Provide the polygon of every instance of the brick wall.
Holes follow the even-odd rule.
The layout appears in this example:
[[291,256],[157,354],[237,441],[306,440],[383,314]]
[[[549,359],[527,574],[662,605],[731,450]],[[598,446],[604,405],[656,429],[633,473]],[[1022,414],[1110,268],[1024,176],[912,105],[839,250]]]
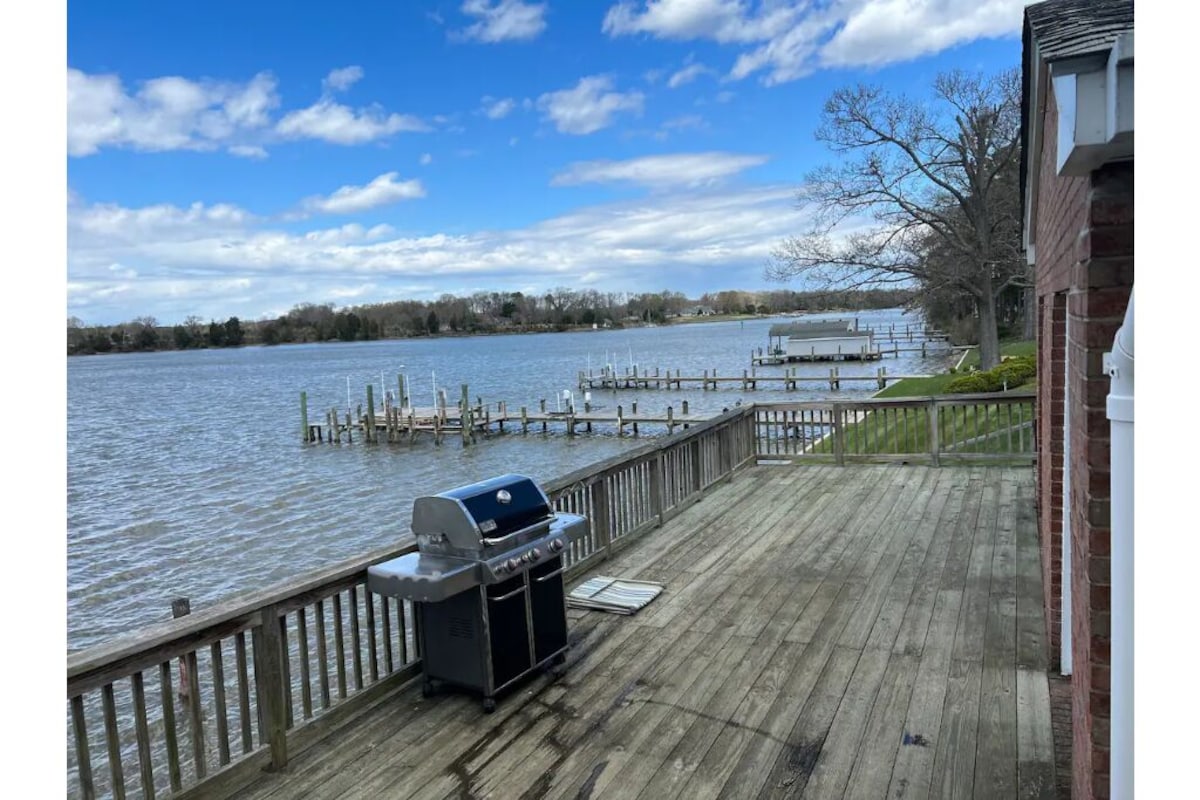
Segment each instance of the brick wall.
[[1133,279],[1133,166],[1132,162],[1105,166],[1092,174],[1088,196],[1088,217],[1078,241],[1079,258],[1073,268],[1067,311],[1070,321],[1071,374],[1066,377],[1071,400],[1071,508],[1072,562],[1071,566],[1074,715],[1074,788],[1076,796],[1108,798],[1109,751],[1110,579],[1110,424],[1105,410],[1109,384],[1101,363],[1122,323]]
[[[1038,510],[1046,611],[1052,658],[1057,660],[1060,648],[1062,493],[1063,425],[1062,402],[1065,391],[1071,402],[1070,454],[1071,460],[1071,541],[1072,657],[1072,789],[1074,797],[1108,797],[1109,753],[1110,578],[1109,549],[1109,426],[1105,405],[1110,380],[1102,372],[1102,358],[1121,324],[1133,279],[1133,162],[1105,166],[1086,177],[1060,177],[1055,174],[1057,122],[1051,86],[1043,123],[1044,145],[1040,167],[1036,238],[1036,288],[1039,304]],[[1070,350],[1071,374],[1065,374],[1066,349]],[[1065,336],[1067,318],[1071,337]]]

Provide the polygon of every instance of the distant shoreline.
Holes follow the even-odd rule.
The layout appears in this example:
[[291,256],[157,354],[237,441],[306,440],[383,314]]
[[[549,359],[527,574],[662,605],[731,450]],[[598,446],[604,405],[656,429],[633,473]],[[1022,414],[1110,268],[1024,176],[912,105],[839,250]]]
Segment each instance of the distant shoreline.
[[797,311],[766,314],[709,314],[685,316],[667,318],[661,322],[630,322],[604,327],[593,327],[588,324],[578,324],[562,327],[550,326],[546,329],[510,329],[463,331],[445,331],[417,336],[380,336],[375,338],[347,341],[336,339],[279,342],[270,344],[259,341],[235,345],[176,348],[172,347],[147,349],[120,350],[67,353],[67,357],[125,355],[143,353],[178,352],[243,349],[250,347],[270,347],[311,344],[347,344],[370,341],[412,341],[454,338],[612,331],[705,323],[715,323],[830,314],[857,314],[888,309],[880,308],[864,309],[830,309],[818,311]]

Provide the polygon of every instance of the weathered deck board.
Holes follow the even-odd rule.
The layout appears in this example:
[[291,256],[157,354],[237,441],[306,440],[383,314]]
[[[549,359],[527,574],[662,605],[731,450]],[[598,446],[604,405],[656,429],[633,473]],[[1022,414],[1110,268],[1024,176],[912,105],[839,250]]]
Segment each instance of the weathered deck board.
[[668,591],[636,617],[571,612],[571,649],[563,677],[541,674],[501,698],[495,714],[483,715],[476,697],[451,693],[424,700],[415,684],[384,698],[304,752],[292,754],[286,772],[264,775],[237,796],[249,800],[293,797],[686,798],[785,796],[834,797],[1042,797],[1054,781],[1036,538],[1031,516],[1032,472],[1029,468],[872,466],[760,467],[750,469],[598,568],[602,573],[662,581]]

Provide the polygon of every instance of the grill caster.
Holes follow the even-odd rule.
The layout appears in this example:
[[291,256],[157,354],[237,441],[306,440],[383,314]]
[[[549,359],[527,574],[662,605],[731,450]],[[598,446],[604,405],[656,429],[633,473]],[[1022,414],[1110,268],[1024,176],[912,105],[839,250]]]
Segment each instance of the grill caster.
[[490,697],[485,697],[483,700],[482,706],[484,713],[489,714],[493,713],[496,708],[496,703],[494,699]]
[[436,689],[432,681],[426,679],[422,684],[421,690],[423,698],[430,698],[436,693]]

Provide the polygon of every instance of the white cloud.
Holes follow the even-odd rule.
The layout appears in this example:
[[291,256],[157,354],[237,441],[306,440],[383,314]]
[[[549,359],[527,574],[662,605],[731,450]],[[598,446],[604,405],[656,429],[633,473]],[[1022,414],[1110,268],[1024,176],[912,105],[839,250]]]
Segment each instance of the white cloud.
[[690,63],[671,75],[667,82],[669,88],[674,89],[687,84],[704,74],[711,73],[711,69],[700,63]]
[[[374,300],[414,295],[417,289],[427,298],[467,285],[486,286],[491,290],[526,288],[548,289],[584,277],[609,290],[639,290],[649,269],[665,283],[691,291],[760,282],[762,265],[779,239],[804,227],[803,213],[795,207],[794,186],[765,186],[716,192],[686,189],[641,200],[584,208],[518,229],[400,235],[389,228],[364,229],[358,224],[295,233],[232,206],[154,206],[137,210],[77,201],[68,207],[68,311],[92,323],[114,322],[149,313],[166,322],[194,314],[222,318],[242,308],[248,317],[307,301],[319,302],[333,288],[378,285]],[[128,280],[110,268],[113,263],[137,272],[137,280]],[[702,287],[696,282],[711,274]],[[254,306],[238,305],[248,298]]]
[[491,43],[513,40],[530,40],[537,37],[546,27],[545,15],[547,8],[545,4],[524,3],[519,0],[497,0],[493,3],[486,0],[467,0],[461,7],[462,14],[477,19],[474,23],[455,35],[459,38]]
[[364,74],[363,70],[360,66],[354,65],[332,70],[323,81],[323,87],[328,91],[342,91],[347,89],[362,78]]
[[656,188],[690,188],[712,184],[768,161],[767,156],[716,152],[703,152],[649,156],[621,161],[596,160],[573,163],[551,180],[552,186],[566,186],[590,183],[629,182]]
[[228,152],[233,155],[241,157],[260,159],[268,157],[268,153],[263,147],[256,145],[233,145],[228,148]]
[[644,98],[643,93],[635,91],[624,93],[613,91],[613,79],[605,74],[581,78],[574,88],[547,93],[540,96],[537,104],[546,119],[552,121],[559,132],[580,135],[589,134],[612,124],[613,118],[618,113],[641,114]]
[[429,153],[424,153],[420,156],[419,161],[420,165],[427,166],[432,163],[433,159],[432,155]]
[[146,80],[135,94],[128,94],[117,75],[93,75],[69,67],[67,79],[68,121],[68,153],[72,156],[89,156],[106,147],[120,147],[143,151],[190,150],[210,150],[268,125],[270,111],[279,104],[275,79],[268,73],[260,73],[244,84],[191,80],[174,76]]
[[669,40],[705,39],[736,47],[750,47],[739,54],[728,76],[736,81],[761,72],[760,81],[769,85],[795,80],[821,67],[878,66],[912,59],[977,39],[1018,35],[1026,0],[833,0],[824,4],[803,0],[622,0],[609,8],[601,29],[611,36],[642,34]]
[[280,136],[291,139],[306,138],[319,139],[336,144],[349,145],[365,143],[400,132],[422,132],[430,130],[429,126],[417,117],[394,113],[388,114],[378,106],[356,109],[337,103],[328,97],[323,97],[311,106],[287,114],[275,125],[275,130]]
[[954,46],[982,38],[996,38],[1020,33],[1026,0],[917,0],[874,0],[855,9],[845,18],[844,24],[821,51],[822,63],[831,66],[876,66],[935,53]]
[[399,173],[391,172],[379,176],[364,186],[345,185],[326,197],[310,197],[301,204],[306,211],[316,213],[339,214],[355,213],[404,200],[425,197],[425,191],[420,181],[415,179],[404,181],[397,180]]
[[494,120],[502,119],[514,110],[517,104],[515,100],[511,98],[507,98],[497,99],[490,96],[484,96],[481,101],[481,107],[480,111],[488,118]]
[[172,75],[143,81],[135,93],[128,92],[117,75],[92,75],[73,68],[68,69],[68,155],[78,157],[89,156],[105,148],[125,148],[149,152],[179,150],[211,151],[221,148],[238,157],[261,158],[267,155],[264,145],[279,139],[315,138],[339,144],[360,144],[400,132],[429,130],[429,126],[417,117],[384,111],[377,106],[356,109],[334,102],[329,92],[347,88],[363,76],[362,68],[354,66],[333,70],[324,80],[325,93],[313,106],[288,112],[276,122],[271,114],[280,104],[276,79],[265,71],[244,83],[192,80]]

